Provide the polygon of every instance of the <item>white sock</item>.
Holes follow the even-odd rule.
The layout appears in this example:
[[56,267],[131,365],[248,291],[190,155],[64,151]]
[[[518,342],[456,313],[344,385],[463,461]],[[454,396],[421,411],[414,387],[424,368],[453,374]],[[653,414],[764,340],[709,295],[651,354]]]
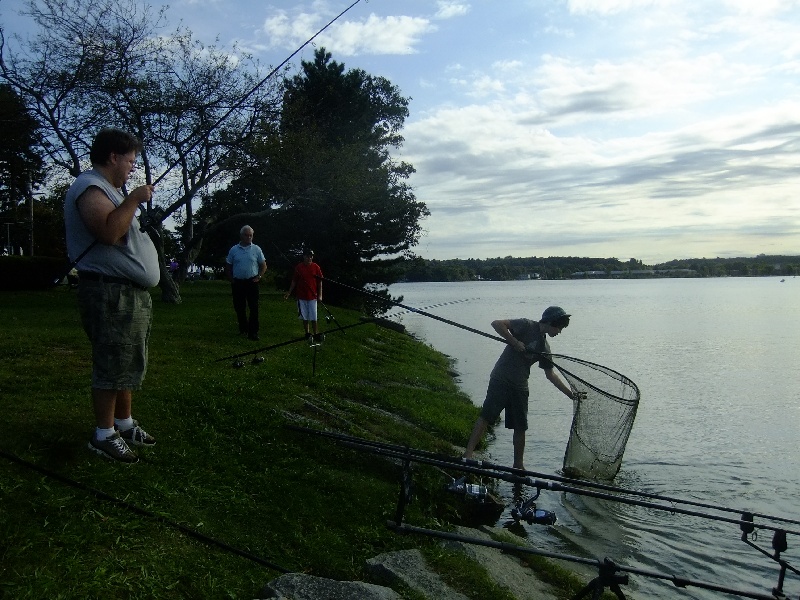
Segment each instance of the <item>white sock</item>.
[[115,418],[114,420],[116,427],[119,431],[126,431],[134,426],[133,420],[131,416],[127,417],[129,418],[123,419],[119,419]]
[[96,427],[95,437],[96,441],[104,441],[115,433],[114,427],[108,429],[104,428]]

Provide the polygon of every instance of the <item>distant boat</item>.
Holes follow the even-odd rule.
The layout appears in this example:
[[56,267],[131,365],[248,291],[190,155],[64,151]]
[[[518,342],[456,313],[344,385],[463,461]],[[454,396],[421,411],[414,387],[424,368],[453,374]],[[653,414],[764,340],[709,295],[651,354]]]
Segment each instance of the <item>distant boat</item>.
[[785,282],[785,279],[781,279],[780,282]]

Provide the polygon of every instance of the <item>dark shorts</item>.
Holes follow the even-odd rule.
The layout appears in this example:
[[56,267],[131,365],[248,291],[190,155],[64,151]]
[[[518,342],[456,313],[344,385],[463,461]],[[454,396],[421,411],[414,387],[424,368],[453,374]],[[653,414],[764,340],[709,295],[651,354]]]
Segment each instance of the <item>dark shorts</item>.
[[92,387],[96,389],[119,390],[140,390],[147,368],[148,345],[152,321],[152,301],[149,291],[121,284],[81,281],[78,290],[78,301],[81,320],[92,346]]
[[527,389],[522,389],[508,385],[495,379],[490,379],[488,386],[485,400],[480,415],[490,424],[496,422],[501,412],[505,409],[505,428],[527,430],[528,426],[527,418],[529,393]]

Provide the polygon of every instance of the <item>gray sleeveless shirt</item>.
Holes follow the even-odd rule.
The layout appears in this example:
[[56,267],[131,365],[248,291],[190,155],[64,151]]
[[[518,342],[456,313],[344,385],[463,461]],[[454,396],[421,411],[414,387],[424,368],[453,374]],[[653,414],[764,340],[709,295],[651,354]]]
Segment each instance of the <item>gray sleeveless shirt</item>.
[[[109,245],[98,242],[77,264],[78,270],[92,271],[106,275],[126,278],[146,287],[152,287],[158,284],[160,276],[157,252],[153,243],[147,234],[141,231],[138,219],[134,218],[128,232],[121,241],[113,245]],[[111,201],[115,206],[119,206],[124,199],[122,193],[116,188],[99,172],[93,169],[79,175],[69,189],[66,195],[64,210],[68,256],[73,260],[89,247],[96,239],[87,228],[80,215],[77,205],[78,198],[90,187],[98,187]]]

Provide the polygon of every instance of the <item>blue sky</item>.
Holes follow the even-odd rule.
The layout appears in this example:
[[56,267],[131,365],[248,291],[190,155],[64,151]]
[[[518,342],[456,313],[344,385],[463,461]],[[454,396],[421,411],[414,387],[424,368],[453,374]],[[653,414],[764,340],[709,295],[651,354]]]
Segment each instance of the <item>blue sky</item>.
[[[760,253],[800,255],[800,0],[576,0],[556,1],[362,0],[315,40],[346,66],[387,78],[411,99],[403,149],[395,156],[412,163],[417,170],[411,180],[416,196],[431,210],[417,253],[426,258],[482,258],[502,256],[582,256],[636,258],[650,264],[675,258],[752,256]],[[170,25],[184,24],[204,42],[251,51],[265,66],[278,64],[354,0],[317,2],[233,0],[174,0],[166,13]],[[23,24],[14,15],[23,0],[0,0],[0,16],[8,35]],[[311,58],[314,48],[308,45],[291,63]]]

